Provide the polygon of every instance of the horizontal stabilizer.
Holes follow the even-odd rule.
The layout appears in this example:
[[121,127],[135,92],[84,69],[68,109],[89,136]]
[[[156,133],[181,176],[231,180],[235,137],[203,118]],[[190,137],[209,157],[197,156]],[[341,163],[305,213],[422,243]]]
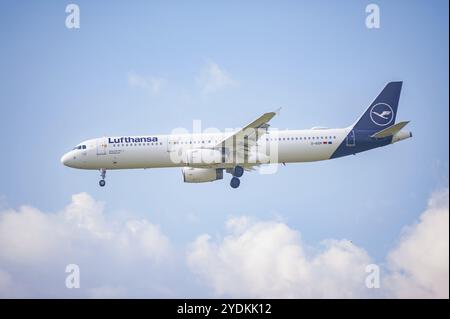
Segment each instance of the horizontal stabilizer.
[[398,132],[406,126],[409,122],[410,121],[403,121],[391,126],[376,133],[371,136],[371,137],[376,138],[382,138],[390,136],[392,136]]

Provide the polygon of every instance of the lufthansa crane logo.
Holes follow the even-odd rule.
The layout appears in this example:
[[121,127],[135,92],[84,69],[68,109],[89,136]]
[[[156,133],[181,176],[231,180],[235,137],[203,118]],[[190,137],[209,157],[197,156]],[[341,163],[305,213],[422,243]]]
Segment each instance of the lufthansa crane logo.
[[370,115],[371,119],[376,125],[383,126],[389,125],[392,121],[394,117],[394,113],[392,108],[389,104],[383,103],[377,103],[372,107],[370,111]]

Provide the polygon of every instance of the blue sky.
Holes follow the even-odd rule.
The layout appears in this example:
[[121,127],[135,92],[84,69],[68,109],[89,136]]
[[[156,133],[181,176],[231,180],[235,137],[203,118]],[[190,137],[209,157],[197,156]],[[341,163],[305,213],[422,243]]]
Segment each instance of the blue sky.
[[[382,262],[405,226],[415,222],[426,207],[428,198],[434,191],[448,186],[449,85],[448,76],[448,1],[377,1],[381,11],[381,29],[366,29],[365,22],[367,1],[286,1],[282,3],[271,1],[192,1],[188,2],[136,1],[132,3],[116,1],[76,1],[81,11],[81,29],[66,29],[65,1],[3,1],[0,5],[0,133],[3,137],[0,141],[0,206],[13,208],[27,204],[49,213],[58,212],[69,203],[72,195],[83,192],[106,204],[106,214],[145,218],[157,225],[175,247],[185,247],[200,234],[223,235],[226,221],[236,216],[249,216],[257,220],[280,220],[299,231],[304,242],[314,245],[326,238],[345,238],[364,248],[375,261]],[[59,164],[61,155],[82,140],[105,135],[165,134],[177,127],[192,128],[192,120],[202,120],[204,127],[230,128],[244,125],[264,112],[283,107],[280,115],[273,119],[272,127],[298,129],[316,126],[341,127],[351,124],[366,108],[388,81],[404,80],[397,120],[410,120],[413,139],[373,151],[331,161],[286,165],[273,175],[246,174],[238,191],[229,187],[228,180],[198,185],[183,184],[179,169],[162,169],[107,172],[107,188],[98,188],[98,172],[72,170]],[[231,82],[211,92],[202,91],[202,74],[212,65],[218,66]],[[156,91],[130,84],[130,73],[143,79],[160,81],[161,85]]]

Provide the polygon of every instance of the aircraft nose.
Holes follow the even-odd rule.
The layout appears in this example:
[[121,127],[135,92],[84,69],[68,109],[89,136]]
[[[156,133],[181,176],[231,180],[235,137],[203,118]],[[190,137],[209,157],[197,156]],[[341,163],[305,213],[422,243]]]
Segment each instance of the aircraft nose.
[[66,154],[64,154],[61,158],[60,160],[61,164],[65,165],[67,160],[66,158]]
[[61,157],[60,161],[63,165],[68,166],[70,158],[69,154],[65,153],[67,154],[65,154]]

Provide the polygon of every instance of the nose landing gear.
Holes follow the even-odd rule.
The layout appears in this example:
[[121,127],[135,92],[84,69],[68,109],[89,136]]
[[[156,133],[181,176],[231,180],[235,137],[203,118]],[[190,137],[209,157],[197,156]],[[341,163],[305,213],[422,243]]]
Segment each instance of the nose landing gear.
[[104,187],[106,184],[105,180],[106,174],[106,169],[101,169],[100,172],[101,170],[101,175],[100,175],[102,179],[99,182],[100,187]]

